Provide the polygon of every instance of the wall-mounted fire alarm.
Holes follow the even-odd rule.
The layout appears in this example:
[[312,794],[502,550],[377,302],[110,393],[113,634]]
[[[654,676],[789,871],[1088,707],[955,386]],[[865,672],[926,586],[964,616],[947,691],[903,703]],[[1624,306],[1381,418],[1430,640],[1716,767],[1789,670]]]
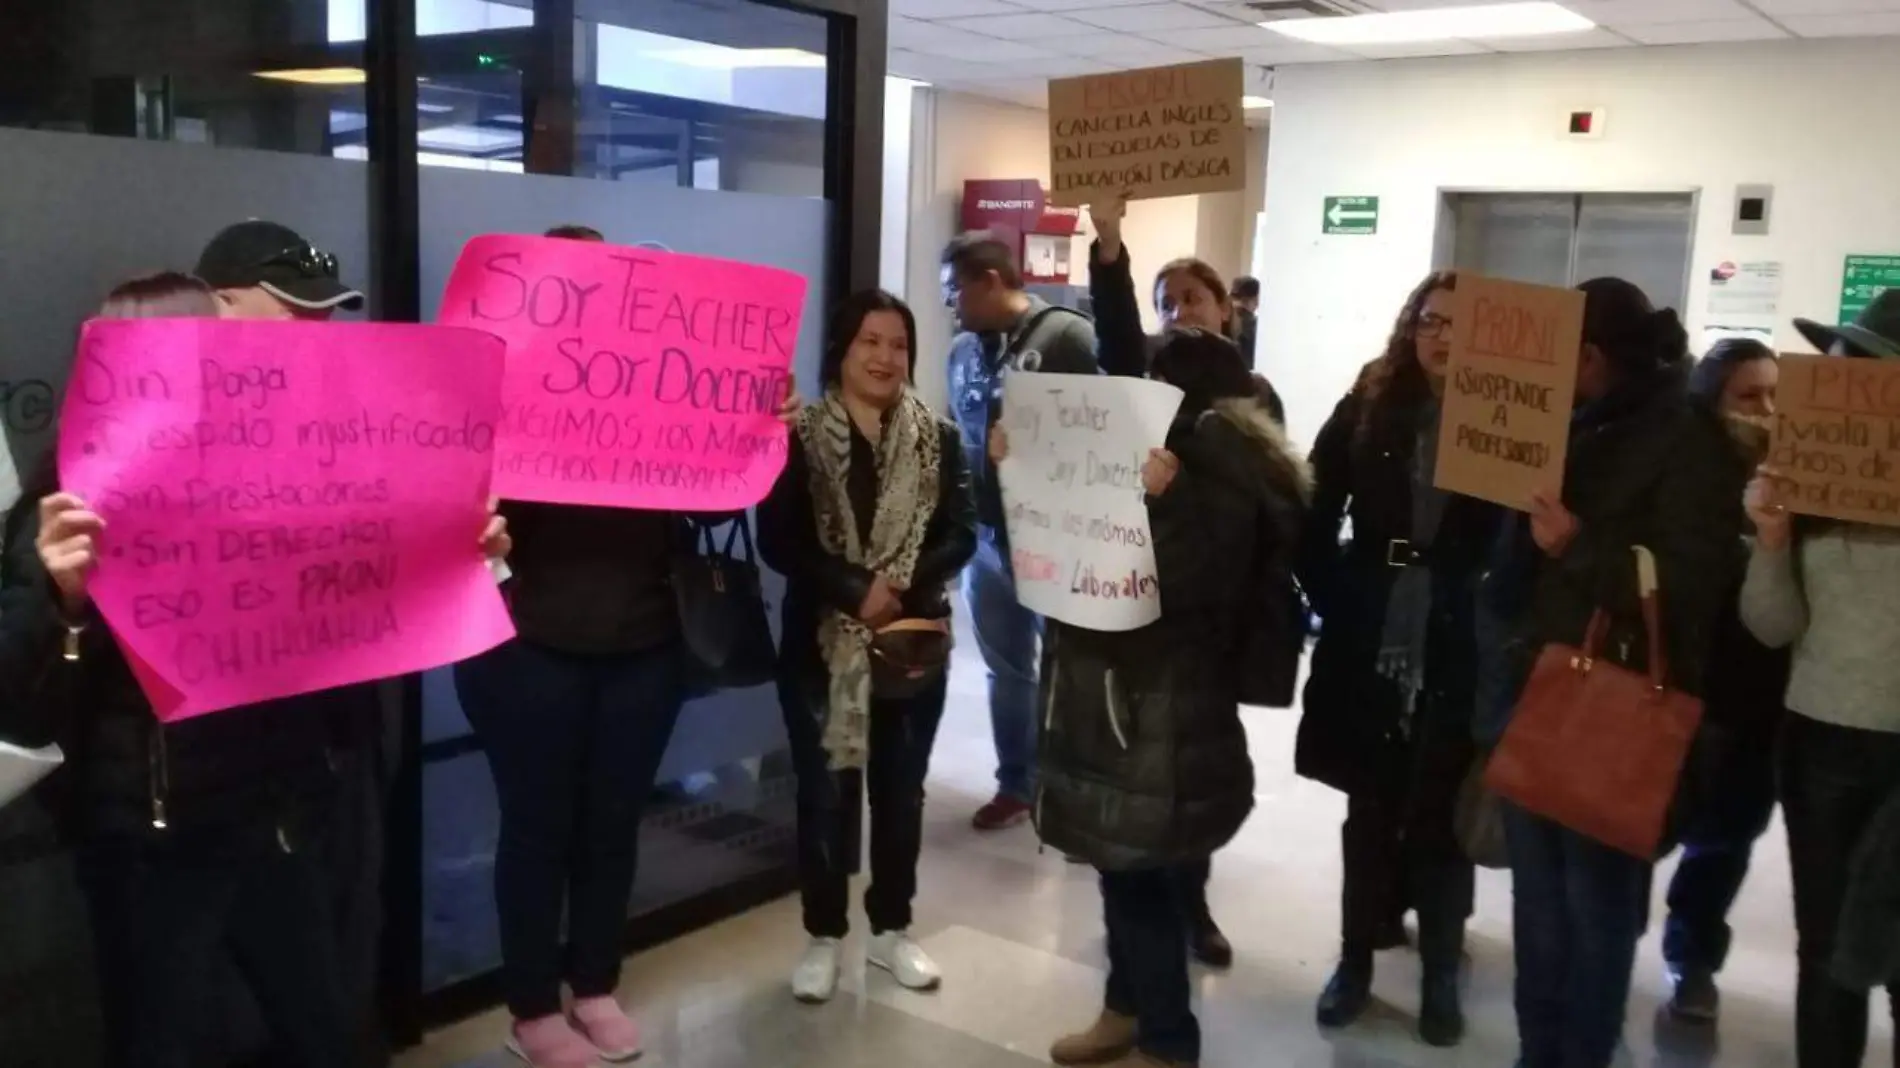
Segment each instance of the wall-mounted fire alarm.
[[1600,109],[1571,110],[1565,114],[1564,137],[1571,139],[1595,139],[1603,137],[1604,121],[1604,112]]

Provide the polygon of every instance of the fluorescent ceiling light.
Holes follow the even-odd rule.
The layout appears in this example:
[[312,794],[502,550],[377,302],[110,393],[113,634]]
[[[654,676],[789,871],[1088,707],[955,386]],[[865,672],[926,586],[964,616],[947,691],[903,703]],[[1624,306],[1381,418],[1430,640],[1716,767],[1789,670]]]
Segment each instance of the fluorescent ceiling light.
[[1257,96],[1249,95],[1243,97],[1242,102],[1244,110],[1268,109],[1273,107],[1273,101],[1268,98]]
[[822,55],[797,48],[730,48],[713,44],[698,48],[648,52],[652,58],[685,66],[729,70],[757,68],[826,68],[826,58]]
[[290,69],[255,72],[255,76],[267,79],[300,84],[330,86],[353,85],[364,85],[367,80],[366,72],[362,68],[336,67],[330,68]]
[[1260,27],[1297,39],[1318,44],[1342,46],[1440,41],[1456,39],[1485,39],[1583,32],[1594,28],[1594,22],[1553,2],[1513,2],[1339,17],[1314,17],[1261,22]]

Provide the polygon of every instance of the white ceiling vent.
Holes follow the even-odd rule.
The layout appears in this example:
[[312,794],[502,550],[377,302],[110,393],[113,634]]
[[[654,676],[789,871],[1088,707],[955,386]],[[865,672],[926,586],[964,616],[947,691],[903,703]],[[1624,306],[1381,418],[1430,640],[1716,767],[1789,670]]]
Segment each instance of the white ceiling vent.
[[1223,14],[1250,22],[1261,23],[1296,19],[1327,18],[1377,13],[1377,9],[1359,0],[1215,0],[1202,5]]

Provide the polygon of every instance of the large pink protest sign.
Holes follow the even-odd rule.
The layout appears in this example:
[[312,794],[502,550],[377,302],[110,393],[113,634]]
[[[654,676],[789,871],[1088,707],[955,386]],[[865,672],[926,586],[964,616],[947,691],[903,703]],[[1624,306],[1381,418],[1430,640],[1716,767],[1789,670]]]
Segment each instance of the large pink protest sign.
[[561,239],[494,235],[475,238],[464,249],[448,283],[438,321],[495,332],[508,343],[496,472],[496,492],[511,499],[666,510],[720,510],[746,507],[762,500],[785,462],[786,430],[774,417],[785,396],[798,335],[807,281],[791,271],[656,250]]
[[163,719],[174,720],[260,701],[434,667],[471,656],[511,637],[512,627],[478,542],[486,522],[503,355],[499,339],[475,331],[416,325],[156,319],[92,321],[84,327],[63,411],[58,451],[62,486],[85,500],[106,522],[90,593]]

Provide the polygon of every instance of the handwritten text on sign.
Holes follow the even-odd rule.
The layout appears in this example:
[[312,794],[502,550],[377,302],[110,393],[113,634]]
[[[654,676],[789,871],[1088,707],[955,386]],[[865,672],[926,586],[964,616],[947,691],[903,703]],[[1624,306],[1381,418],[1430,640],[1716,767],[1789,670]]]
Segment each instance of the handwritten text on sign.
[[1581,339],[1584,298],[1582,292],[1460,274],[1452,303],[1451,346],[1437,456],[1435,486],[1527,511],[1534,492],[1561,490]]
[[477,542],[486,520],[502,360],[500,340],[471,331],[426,326],[172,319],[92,321],[83,332],[60,426],[59,459],[62,485],[88,502],[107,522],[91,594],[163,719],[178,718],[433,667],[475,655],[514,633]]
[[678,510],[743,508],[762,500],[785,461],[785,429],[777,420],[797,343],[806,281],[790,271],[641,248],[537,237],[484,236],[467,244],[449,280],[439,321],[493,332],[509,347],[502,392],[504,413],[497,450],[496,489],[504,498],[634,508]]
[[1243,108],[1244,68],[1238,58],[1050,81],[1048,89],[1051,136],[1052,204],[1076,206],[1125,192],[1133,199],[1239,190],[1245,187],[1246,134]]
[[1900,527],[1900,365],[1882,361],[1806,355],[1783,356],[1768,464],[1781,479],[1787,506],[1796,513]]
[[1150,450],[1161,446],[1183,395],[1174,387],[1139,379],[1017,373],[1005,381],[1003,421],[1010,451],[999,472],[1019,601],[1038,614],[1097,631],[1124,631],[1146,626],[1160,616],[1160,601],[1155,558],[1140,471]]

